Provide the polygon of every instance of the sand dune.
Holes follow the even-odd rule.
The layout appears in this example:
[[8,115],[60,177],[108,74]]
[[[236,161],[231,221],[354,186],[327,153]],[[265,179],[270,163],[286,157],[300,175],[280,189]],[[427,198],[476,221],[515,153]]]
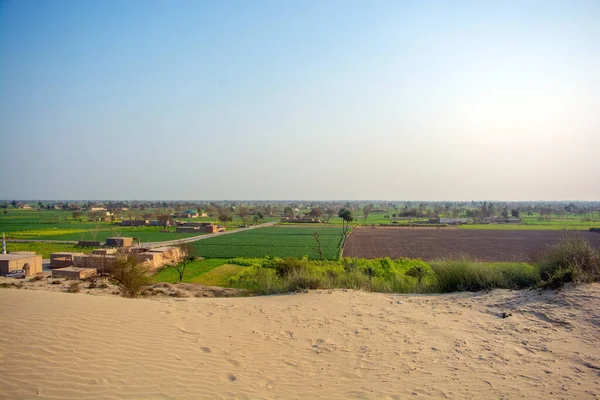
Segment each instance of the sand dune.
[[[125,299],[116,297],[11,289],[0,290],[1,317],[0,336],[0,398],[84,399],[113,398],[175,399],[222,398],[468,398],[598,398],[600,394],[600,285],[589,285],[552,293],[495,291],[488,293],[423,296],[390,295],[348,291],[316,291],[308,294],[247,298]],[[509,318],[501,318],[501,312],[513,313]]]

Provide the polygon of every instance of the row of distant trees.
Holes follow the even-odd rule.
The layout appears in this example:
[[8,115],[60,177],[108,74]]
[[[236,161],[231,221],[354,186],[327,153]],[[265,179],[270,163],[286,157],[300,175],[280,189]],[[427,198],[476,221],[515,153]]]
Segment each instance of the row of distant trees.
[[[556,216],[569,216],[573,217],[600,212],[600,202],[448,202],[306,202],[232,202],[228,201],[208,202],[160,201],[107,201],[101,202],[87,201],[73,202],[75,201],[59,202],[37,201],[37,210],[62,210],[85,213],[89,213],[93,207],[103,207],[114,213],[114,219],[133,218],[133,215],[148,219],[187,209],[205,212],[215,221],[220,221],[225,224],[238,214],[244,224],[255,223],[268,217],[279,215],[292,216],[300,214],[329,221],[342,208],[352,211],[356,215],[361,215],[367,221],[374,210],[384,210],[385,214],[394,218],[437,217],[437,216],[456,217],[462,216],[476,218],[499,217],[516,217],[537,214],[546,219]],[[6,215],[11,208],[19,208],[24,204],[19,201],[15,200],[0,205]],[[76,214],[82,220],[87,214]],[[35,206],[32,201],[28,205]]]

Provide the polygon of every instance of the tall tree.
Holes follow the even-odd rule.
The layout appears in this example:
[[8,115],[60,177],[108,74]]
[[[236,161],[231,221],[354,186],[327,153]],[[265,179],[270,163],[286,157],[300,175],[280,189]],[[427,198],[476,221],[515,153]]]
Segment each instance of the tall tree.
[[224,209],[220,212],[220,213],[218,217],[219,221],[224,225],[222,226],[226,227],[228,222],[232,221],[232,218],[228,210]]
[[183,280],[187,266],[191,262],[196,258],[196,248],[192,244],[188,243],[181,243],[178,247],[179,252],[170,257],[170,267],[175,269],[178,274],[179,282]]
[[352,211],[344,207],[344,208],[340,209],[338,213],[338,217],[342,218],[342,231],[344,235],[346,235],[349,229],[349,224],[354,218],[352,214]]
[[373,208],[374,208],[372,204],[368,204],[363,208],[363,212],[365,221],[367,220],[370,213]]
[[488,209],[487,202],[484,202],[481,207],[481,211],[483,218],[488,217]]
[[248,217],[249,213],[250,213],[248,207],[245,206],[245,205],[241,205],[237,208],[236,213],[243,221],[245,217]]
[[162,213],[157,216],[157,219],[161,222],[165,229],[165,230],[168,228],[170,220],[171,220],[171,216],[170,212],[167,211],[166,213]]
[[215,206],[211,204],[206,207],[206,211],[209,217],[213,219],[214,221],[218,216],[218,210]]
[[314,218],[320,218],[323,214],[323,210],[319,207],[314,207],[316,208],[312,208],[308,215]]
[[325,210],[326,220],[328,223],[330,219],[330,218],[338,213],[336,207],[332,206],[330,207],[329,207]]

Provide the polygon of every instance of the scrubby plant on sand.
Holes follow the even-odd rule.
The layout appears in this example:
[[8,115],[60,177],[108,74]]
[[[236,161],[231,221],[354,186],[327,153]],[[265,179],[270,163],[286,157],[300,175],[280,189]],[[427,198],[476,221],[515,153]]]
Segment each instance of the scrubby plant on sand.
[[540,264],[540,273],[542,280],[542,287],[557,288],[568,282],[582,283],[595,281],[600,278],[600,250],[592,246],[589,241],[582,237],[566,235],[559,241],[550,246]]
[[111,275],[112,280],[119,286],[121,293],[124,297],[132,298],[137,297],[144,288],[150,285],[152,281],[150,277],[150,273],[147,267],[142,263],[138,259],[134,254],[130,254],[119,256],[116,260]]
[[477,262],[467,258],[462,258],[453,260],[442,260],[430,263],[435,274],[436,282],[435,292],[476,291],[497,288],[516,289],[520,289],[536,285],[540,281],[538,268],[534,265],[523,263],[495,263]]
[[71,284],[70,282],[68,289],[66,290],[70,293],[77,293],[81,291],[81,283],[79,282],[72,282]]

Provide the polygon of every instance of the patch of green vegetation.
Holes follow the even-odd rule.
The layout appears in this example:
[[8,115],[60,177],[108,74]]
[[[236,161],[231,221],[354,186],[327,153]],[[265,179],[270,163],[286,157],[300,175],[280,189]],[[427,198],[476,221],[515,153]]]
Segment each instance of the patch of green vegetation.
[[467,258],[456,260],[448,260],[433,262],[431,264],[432,269],[436,277],[435,292],[476,291],[497,288],[516,289],[520,289],[537,285],[540,281],[540,275],[539,268],[534,265],[526,263],[515,263],[497,262],[493,263],[485,262],[475,262]]
[[7,243],[7,252],[26,251],[32,251],[37,254],[41,254],[44,259],[50,258],[50,253],[63,252],[77,252],[86,253],[91,252],[94,248],[83,247],[79,247],[73,244],[41,243]]
[[107,222],[83,222],[73,219],[71,211],[50,211],[16,210],[11,209],[7,215],[0,214],[0,232],[6,232],[7,239],[30,240],[60,240],[69,241],[90,240],[105,241],[107,237],[120,236],[138,237],[144,242],[168,241],[188,237],[201,235],[205,232],[191,233],[175,233],[175,227],[169,227],[167,232],[162,232],[165,227],[155,226],[129,227]]
[[249,258],[270,256],[271,257],[290,257],[297,258],[306,256],[312,259],[318,259],[319,255],[315,249],[316,243],[314,236],[315,229],[317,230],[321,244],[324,259],[338,259],[343,238],[340,229],[325,227],[296,227],[274,226],[270,227],[259,228],[228,235],[219,236],[195,242],[194,245],[202,257],[219,258],[245,257]]
[[230,286],[245,289],[257,294],[263,294],[284,293],[299,290],[314,289],[344,288],[384,292],[406,293],[413,292],[432,292],[435,287],[435,275],[428,264],[420,260],[403,259],[393,260],[386,258],[370,260],[363,259],[345,258],[339,261],[329,261],[321,262],[305,259],[291,259],[269,258],[255,261],[253,265],[244,270],[230,280]]
[[499,288],[518,289],[535,286],[541,281],[538,266],[522,263],[482,263],[469,260],[443,261],[429,264],[421,260],[403,259],[394,260],[383,258],[370,260],[350,258],[322,263],[305,259],[289,259],[272,259],[254,260],[253,265],[244,270],[230,280],[230,286],[245,289],[257,294],[285,293],[298,290],[313,289],[346,288],[380,292],[405,293],[429,293],[463,291],[477,291],[485,289]]
[[191,279],[189,282],[198,283],[209,286],[220,286],[224,287],[229,285],[229,280],[238,274],[247,267],[240,266],[228,264],[224,264],[209,271],[203,274],[197,276]]
[[[196,282],[195,279],[210,271],[227,263],[227,260],[223,259],[203,259],[201,260],[195,260],[187,265],[184,277],[183,282]],[[156,272],[152,277],[154,282],[167,282],[172,283],[179,282],[179,277],[177,272],[174,268],[165,267]]]
[[109,237],[120,236],[139,237],[142,242],[150,242],[174,240],[187,237],[202,235],[205,232],[191,233],[176,233],[174,228],[170,228],[168,232],[161,232],[165,228],[159,227],[123,227],[115,225],[104,225],[97,227],[81,227],[77,225],[73,225],[68,228],[62,227],[58,227],[12,232],[6,236],[12,239],[31,240],[62,240],[67,241],[94,240],[102,242]]

